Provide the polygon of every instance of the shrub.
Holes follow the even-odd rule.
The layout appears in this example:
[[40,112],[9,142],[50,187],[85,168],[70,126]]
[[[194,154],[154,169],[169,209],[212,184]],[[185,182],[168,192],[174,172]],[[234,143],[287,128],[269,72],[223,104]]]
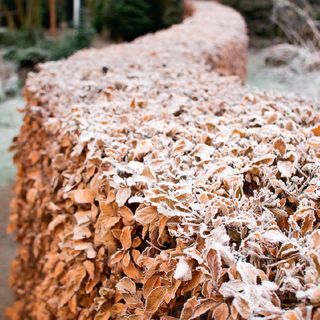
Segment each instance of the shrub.
[[0,47],[8,47],[12,46],[19,47],[23,48],[31,46],[35,46],[42,38],[43,40],[43,34],[41,31],[34,29],[24,29],[17,31],[12,31],[4,29],[0,31]]
[[130,41],[137,37],[147,33],[156,31],[182,21],[184,10],[183,0],[109,0],[105,1],[101,0],[94,0],[94,15],[93,24],[97,31],[101,31],[106,26],[109,30],[112,38],[121,39]]
[[93,33],[92,29],[85,26],[81,24],[75,34],[64,37],[61,41],[54,41],[49,45],[50,55],[50,60],[57,60],[68,57],[76,51],[90,46]]
[[15,61],[17,59],[18,53],[18,48],[13,46],[11,46],[3,49],[3,51],[2,55],[3,59],[8,60]]
[[164,10],[162,18],[163,24],[166,28],[174,24],[178,24],[179,23],[183,20],[184,12],[184,6],[183,1],[179,0],[170,0],[172,1],[168,1],[168,3]]
[[91,11],[92,9],[92,24],[94,28],[97,32],[102,32],[104,28],[106,25],[106,13],[107,9],[108,1],[100,0],[95,0],[94,2],[93,0]]
[[19,50],[16,55],[16,61],[19,69],[24,68],[31,68],[38,63],[48,60],[49,56],[49,52],[41,48],[37,47],[30,47],[28,48]]
[[[27,41],[25,35],[24,31],[10,32],[4,36],[6,40],[7,45],[4,49],[2,54],[4,59],[14,61],[19,69],[26,68],[31,68],[38,63],[50,60],[56,60],[68,57],[76,51],[90,46],[93,32],[91,28],[89,28],[83,24],[81,24],[74,34],[66,36],[59,40],[47,39],[42,36],[37,38],[36,37],[31,41]],[[15,34],[17,39],[25,39],[24,42],[27,48],[21,47],[21,43],[19,41],[13,42],[14,36]],[[0,33],[0,40],[4,38],[1,38],[2,33]]]
[[137,37],[153,30],[153,23],[151,19],[151,3],[147,0],[109,0],[106,8],[105,17],[106,21],[106,25],[110,31],[112,38],[121,38],[125,40],[132,40]]

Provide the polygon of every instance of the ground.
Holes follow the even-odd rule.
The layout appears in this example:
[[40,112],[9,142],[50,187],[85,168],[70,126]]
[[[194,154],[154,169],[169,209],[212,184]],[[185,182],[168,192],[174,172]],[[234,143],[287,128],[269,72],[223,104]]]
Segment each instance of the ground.
[[14,256],[15,252],[15,243],[12,236],[10,236],[5,232],[9,214],[9,203],[12,196],[12,187],[15,171],[11,160],[12,156],[8,151],[12,138],[17,134],[21,121],[21,114],[17,112],[17,108],[21,108],[23,104],[22,98],[15,98],[0,104],[0,168],[0,232],[0,250],[1,254],[0,267],[0,320],[4,319],[3,311],[11,303],[13,298],[8,282],[10,263]]
[[309,72],[304,71],[293,65],[289,65],[278,67],[270,67],[265,65],[264,60],[264,49],[250,49],[249,54],[248,73],[247,84],[255,88],[262,90],[271,90],[285,95],[292,94],[298,95],[310,99],[318,100],[320,97],[320,75],[319,71]]

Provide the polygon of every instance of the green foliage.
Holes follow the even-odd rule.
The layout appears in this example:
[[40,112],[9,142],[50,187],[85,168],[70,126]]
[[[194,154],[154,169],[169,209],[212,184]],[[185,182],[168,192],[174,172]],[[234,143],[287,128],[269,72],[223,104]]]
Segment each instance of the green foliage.
[[17,31],[13,31],[4,29],[0,31],[0,47],[8,47],[12,46],[24,48],[30,46],[34,46],[43,39],[43,33],[38,30],[26,29],[19,30]]
[[24,31],[17,31],[13,32],[9,31],[0,33],[0,44],[4,47],[3,54],[3,58],[9,60],[14,61],[17,65],[19,69],[24,68],[31,68],[38,63],[50,60],[56,60],[68,57],[76,51],[90,46],[93,33],[92,28],[89,28],[83,24],[81,24],[75,33],[64,36],[62,39],[46,39],[43,34],[33,34],[32,37]]
[[[3,53],[3,58],[17,62],[18,68],[31,68],[37,63],[49,60],[56,60],[67,57],[80,49],[90,46],[93,33],[92,29],[87,27],[82,16],[82,22],[79,27],[75,32],[69,33],[62,38],[54,39],[46,36],[42,29],[37,28],[39,18],[42,26],[48,27],[44,21],[48,21],[49,9],[47,0],[31,0],[29,3],[24,0],[17,0],[14,5],[10,0],[5,0],[9,9],[17,9],[16,4],[20,3],[23,9],[21,14],[19,26],[26,26],[19,30],[0,30],[0,47],[4,48]],[[156,31],[182,21],[184,11],[183,0],[91,0],[92,22],[96,30],[101,31],[108,28],[112,37],[116,39],[130,40],[147,33]],[[57,8],[59,19],[67,19],[70,9],[64,0],[57,0]],[[30,8],[37,8],[37,19],[33,20]],[[64,11],[64,18],[61,17]]]
[[15,58],[16,61],[19,69],[24,68],[31,68],[35,65],[41,62],[48,60],[49,56],[49,52],[41,48],[37,47],[30,47],[25,49],[21,49],[16,53]]
[[50,55],[50,60],[57,60],[68,57],[76,51],[90,46],[93,33],[93,30],[81,24],[80,26],[74,35],[70,35],[65,37],[59,41],[54,41],[49,45]]
[[176,24],[180,23],[183,19],[184,12],[184,8],[183,1],[179,0],[170,0],[172,1],[168,1],[168,3],[163,13],[163,23],[165,27],[168,27],[174,24]]
[[93,9],[93,25],[98,32],[102,31],[106,27],[110,32],[112,38],[127,40],[132,40],[137,37],[147,33],[156,31],[182,21],[184,11],[183,0],[94,0]]
[[101,32],[102,32],[106,24],[106,14],[108,3],[108,1],[100,0],[94,0],[92,4],[91,10],[92,12],[92,24],[96,31]]
[[111,36],[114,38],[122,38],[125,40],[132,40],[137,37],[146,33],[153,29],[153,23],[150,17],[151,5],[148,0],[109,0],[106,9],[106,25],[110,31]]

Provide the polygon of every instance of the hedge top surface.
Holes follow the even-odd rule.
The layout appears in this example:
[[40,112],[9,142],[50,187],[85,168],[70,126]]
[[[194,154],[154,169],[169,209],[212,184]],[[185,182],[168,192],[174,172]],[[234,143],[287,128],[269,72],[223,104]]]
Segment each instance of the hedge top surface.
[[[126,86],[125,94],[129,95],[131,91],[143,96],[151,88],[157,88],[157,81],[162,81],[170,76],[171,81],[183,78],[183,72],[188,73],[190,69],[195,72],[208,74],[208,70],[215,68],[215,63],[222,48],[230,43],[247,43],[247,39],[245,25],[240,15],[231,9],[222,6],[216,3],[206,3],[198,2],[193,4],[196,8],[194,15],[186,19],[183,24],[174,26],[169,29],[142,37],[128,44],[114,45],[109,46],[105,49],[97,49],[82,50],[68,59],[57,62],[51,62],[40,65],[40,72],[29,76],[26,86],[26,90],[37,99],[44,103],[50,101],[50,107],[60,105],[63,113],[69,110],[66,105],[82,102],[92,104],[103,102],[107,93],[115,87],[119,89],[121,85]],[[239,70],[235,70],[234,74],[243,78],[245,74],[245,65],[238,66]],[[234,61],[238,61],[236,56],[240,52],[235,52]],[[184,87],[188,86],[187,81]]]

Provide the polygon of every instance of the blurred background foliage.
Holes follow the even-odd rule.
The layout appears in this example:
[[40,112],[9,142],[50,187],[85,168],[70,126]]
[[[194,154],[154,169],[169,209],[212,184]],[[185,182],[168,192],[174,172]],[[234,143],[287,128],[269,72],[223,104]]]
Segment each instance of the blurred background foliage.
[[56,60],[67,57],[77,50],[91,46],[93,39],[99,36],[100,42],[113,40],[120,41],[130,41],[144,34],[156,31],[182,21],[184,14],[184,4],[182,0],[80,0],[80,24],[74,25],[74,6],[76,1],[72,0],[0,0],[0,46],[4,59],[14,61],[18,68],[32,68],[35,64],[49,60]]
[[93,1],[95,13],[93,23],[97,31],[102,31],[104,28],[109,30],[112,38],[117,39],[132,40],[138,36],[164,28],[182,21],[184,13],[184,8],[183,1],[179,0],[107,0],[98,0]]
[[[287,34],[279,25],[279,20],[285,25],[286,29],[290,28],[293,32],[298,34],[303,32],[303,37],[308,37],[304,31],[310,27],[310,21],[314,20],[315,27],[319,28],[320,12],[320,0],[240,0],[221,0],[222,3],[234,8],[242,14],[246,20],[248,27],[249,34],[254,41],[258,37],[266,39],[272,39],[277,37],[282,38],[286,38]],[[292,41],[292,37],[287,40]]]

